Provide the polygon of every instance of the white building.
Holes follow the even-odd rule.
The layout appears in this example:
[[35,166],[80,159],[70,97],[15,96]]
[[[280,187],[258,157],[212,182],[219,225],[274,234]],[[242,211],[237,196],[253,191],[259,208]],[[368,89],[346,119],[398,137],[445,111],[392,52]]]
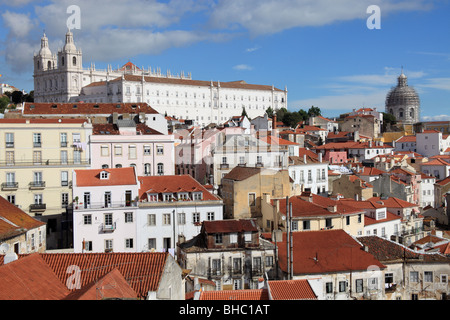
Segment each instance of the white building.
[[75,170],[73,176],[73,216],[74,252],[136,252],[136,227],[137,201],[139,187],[135,171],[133,167],[124,168]]
[[436,155],[442,154],[446,148],[444,148],[444,143],[442,134],[443,133],[435,130],[423,130],[425,131],[415,133],[417,138],[416,144],[417,144],[416,152],[420,154],[425,157],[430,157]]
[[194,237],[200,232],[202,221],[223,220],[223,201],[211,193],[189,175],[180,175],[178,176],[156,176],[138,177],[140,185],[140,199],[138,213],[136,221],[137,225],[137,251],[144,251],[153,250],[160,251],[172,251],[177,243],[181,243]]
[[287,89],[282,90],[270,85],[249,84],[244,81],[233,81],[229,82],[193,80],[189,73],[186,77],[183,72],[179,75],[172,75],[169,70],[164,76],[160,70],[142,69],[129,62],[120,68],[112,69],[110,65],[106,70],[96,70],[94,63],[88,68],[82,68],[82,51],[75,47],[72,31],[67,31],[64,48],[59,50],[57,54],[52,54],[48,45],[48,38],[44,35],[41,41],[41,49],[34,57],[34,78],[35,102],[93,102],[97,103],[144,102],[148,103],[160,113],[176,117],[180,119],[191,119],[202,125],[213,123],[221,124],[245,109],[250,118],[264,115],[265,111],[270,107],[274,110],[287,107]]
[[435,202],[434,199],[435,199],[434,194],[434,185],[436,181],[436,178],[422,173],[421,176],[421,183],[419,184],[420,188],[420,207],[425,208],[423,207],[429,206],[434,207]]
[[324,195],[328,194],[328,162],[322,161],[322,155],[320,152],[317,158],[311,157],[305,154],[301,157],[297,156],[289,156],[289,165],[288,170],[290,176],[293,180],[294,187],[299,187],[301,191],[310,191],[315,194]]

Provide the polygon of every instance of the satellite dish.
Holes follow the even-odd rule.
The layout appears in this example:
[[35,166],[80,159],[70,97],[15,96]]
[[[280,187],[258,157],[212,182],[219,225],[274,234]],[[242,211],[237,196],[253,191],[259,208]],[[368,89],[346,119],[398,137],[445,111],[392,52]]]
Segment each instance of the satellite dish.
[[11,252],[7,254],[4,257],[4,264],[6,264],[14,261],[18,259],[18,255],[15,252]]
[[2,243],[0,246],[0,254],[5,254],[9,251],[10,247],[11,246],[7,243]]

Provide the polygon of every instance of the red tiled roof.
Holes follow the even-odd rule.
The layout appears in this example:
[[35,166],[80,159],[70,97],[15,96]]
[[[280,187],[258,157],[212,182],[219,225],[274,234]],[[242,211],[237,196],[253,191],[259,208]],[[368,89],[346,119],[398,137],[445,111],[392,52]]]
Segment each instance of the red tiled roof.
[[450,176],[449,176],[445,178],[436,182],[436,184],[441,185],[439,186],[444,186],[448,184],[449,182],[450,184]]
[[439,158],[426,162],[424,162],[420,165],[424,166],[425,165],[429,165],[440,166],[438,165],[450,166],[450,163],[447,162]]
[[379,197],[373,197],[367,200],[372,201],[374,201],[379,203],[387,207],[388,208],[404,208],[417,207],[417,205],[403,200],[398,198],[392,197],[390,197],[386,199],[382,199]]
[[211,193],[191,176],[189,175],[173,175],[169,176],[139,176],[138,179],[140,182],[140,188],[139,192],[140,198],[146,197],[146,193],[166,193],[189,192],[203,192],[203,200],[220,200],[216,196]]
[[[120,131],[117,125],[113,124],[93,124],[93,135],[119,135]],[[141,123],[137,123],[139,124],[136,124],[136,133],[138,133],[141,135],[161,135],[163,134],[149,127],[145,124]]]
[[246,289],[244,290],[232,290],[210,291],[203,291],[201,292],[199,300],[269,300],[268,293],[267,289]]
[[[337,229],[335,230],[328,230],[301,232],[292,233],[293,239],[293,271],[295,275],[306,274],[319,274],[337,272],[343,272],[363,270],[367,270],[371,266],[376,266],[380,268],[386,268],[370,254],[364,251],[363,247],[344,230]],[[282,270],[286,272],[287,268],[286,261],[286,233],[283,233],[283,242],[278,242],[279,260],[279,265]]]
[[59,119],[53,118],[48,119],[48,118],[44,119],[40,118],[20,118],[14,119],[15,118],[8,119],[10,118],[6,119],[0,119],[0,124],[24,124],[28,123],[33,124],[82,124],[88,121],[88,119],[86,118],[79,118],[75,119],[63,118]]
[[5,239],[16,236],[22,234],[28,230],[36,228],[45,225],[45,223],[37,220],[32,217],[2,197],[0,195],[0,240]]
[[66,286],[58,278],[50,267],[46,263],[38,253],[34,253],[4,265],[0,265],[0,300],[58,300],[62,299],[70,293]]
[[307,279],[298,279],[296,280],[286,280],[272,281],[268,281],[269,292],[271,296],[272,300],[316,300],[317,297],[310,285]]
[[373,176],[380,175],[387,172],[384,171],[379,169],[378,169],[374,167],[363,167],[362,170],[362,172],[359,172],[355,171],[355,175],[356,174],[359,176]]
[[250,177],[260,173],[262,169],[258,167],[251,167],[235,166],[230,172],[225,175],[222,179],[227,179],[237,181],[241,181],[245,180]]
[[78,290],[74,291],[62,300],[100,300],[109,298],[132,299],[136,299],[138,298],[137,294],[125,279],[118,269],[116,268],[107,273],[99,279],[94,281]]
[[159,113],[146,103],[86,103],[82,102],[70,103],[37,103],[31,102],[24,104],[23,113],[25,115],[39,115],[43,114],[48,115],[73,115],[78,117],[82,116],[98,114],[110,114],[117,113],[121,114],[125,113],[136,114],[140,113],[153,114]]
[[416,142],[416,136],[414,135],[409,135],[407,136],[403,136],[395,141],[396,142],[402,143],[405,142]]
[[392,213],[388,211],[386,211],[386,218],[377,220],[369,216],[365,216],[364,219],[364,225],[366,226],[381,223],[390,221],[399,220],[401,219],[401,217]]
[[298,146],[299,144],[285,139],[274,136],[269,136],[263,137],[259,139],[269,144],[278,145],[296,145]]
[[[76,176],[76,185],[79,187],[85,187],[90,186],[94,187],[98,186],[123,185],[136,185],[137,183],[134,168],[132,167],[124,167],[122,168],[93,169],[75,170]],[[108,179],[100,179],[101,172],[106,172],[110,174]]]
[[137,294],[139,298],[147,298],[148,292],[157,290],[164,270],[169,253],[150,252],[128,253],[116,253],[44,253],[40,254],[42,258],[54,272],[63,284],[67,284],[68,280],[72,279],[73,272],[68,273],[69,267],[75,266],[79,268],[81,287],[89,285],[94,281],[100,278],[114,269],[117,268]]
[[227,219],[225,220],[203,221],[203,231],[209,234],[218,233],[244,232],[257,232],[258,228],[255,221],[251,219],[245,219],[233,220]]

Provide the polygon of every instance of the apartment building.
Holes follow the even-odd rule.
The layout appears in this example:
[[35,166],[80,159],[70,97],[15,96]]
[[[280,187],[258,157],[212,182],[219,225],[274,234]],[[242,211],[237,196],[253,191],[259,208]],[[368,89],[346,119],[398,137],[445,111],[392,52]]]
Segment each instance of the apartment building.
[[66,213],[66,208],[72,201],[72,174],[74,170],[90,167],[90,151],[88,145],[89,137],[92,132],[92,124],[86,119],[22,119],[0,119],[0,141],[3,151],[0,155],[0,176],[2,180],[0,195],[33,217],[47,223],[47,249],[56,248],[61,239],[62,233],[62,213]]

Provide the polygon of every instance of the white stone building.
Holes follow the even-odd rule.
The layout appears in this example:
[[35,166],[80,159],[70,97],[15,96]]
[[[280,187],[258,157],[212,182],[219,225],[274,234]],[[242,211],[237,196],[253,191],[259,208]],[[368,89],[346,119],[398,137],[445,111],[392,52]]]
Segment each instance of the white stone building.
[[183,72],[179,75],[173,75],[169,70],[166,75],[157,70],[139,68],[130,62],[119,68],[114,69],[110,66],[105,70],[96,70],[94,63],[88,68],[82,68],[82,51],[75,47],[72,31],[67,31],[64,48],[59,50],[57,54],[52,54],[48,45],[48,38],[44,35],[41,40],[41,49],[34,57],[34,72],[35,102],[93,102],[97,103],[144,102],[149,104],[160,113],[183,119],[195,120],[199,125],[206,125],[210,123],[222,124],[245,109],[250,118],[264,115],[265,111],[270,107],[274,110],[287,107],[287,89],[282,90],[270,85],[249,84],[244,81],[233,81],[229,82],[193,80],[189,73],[186,77]]

